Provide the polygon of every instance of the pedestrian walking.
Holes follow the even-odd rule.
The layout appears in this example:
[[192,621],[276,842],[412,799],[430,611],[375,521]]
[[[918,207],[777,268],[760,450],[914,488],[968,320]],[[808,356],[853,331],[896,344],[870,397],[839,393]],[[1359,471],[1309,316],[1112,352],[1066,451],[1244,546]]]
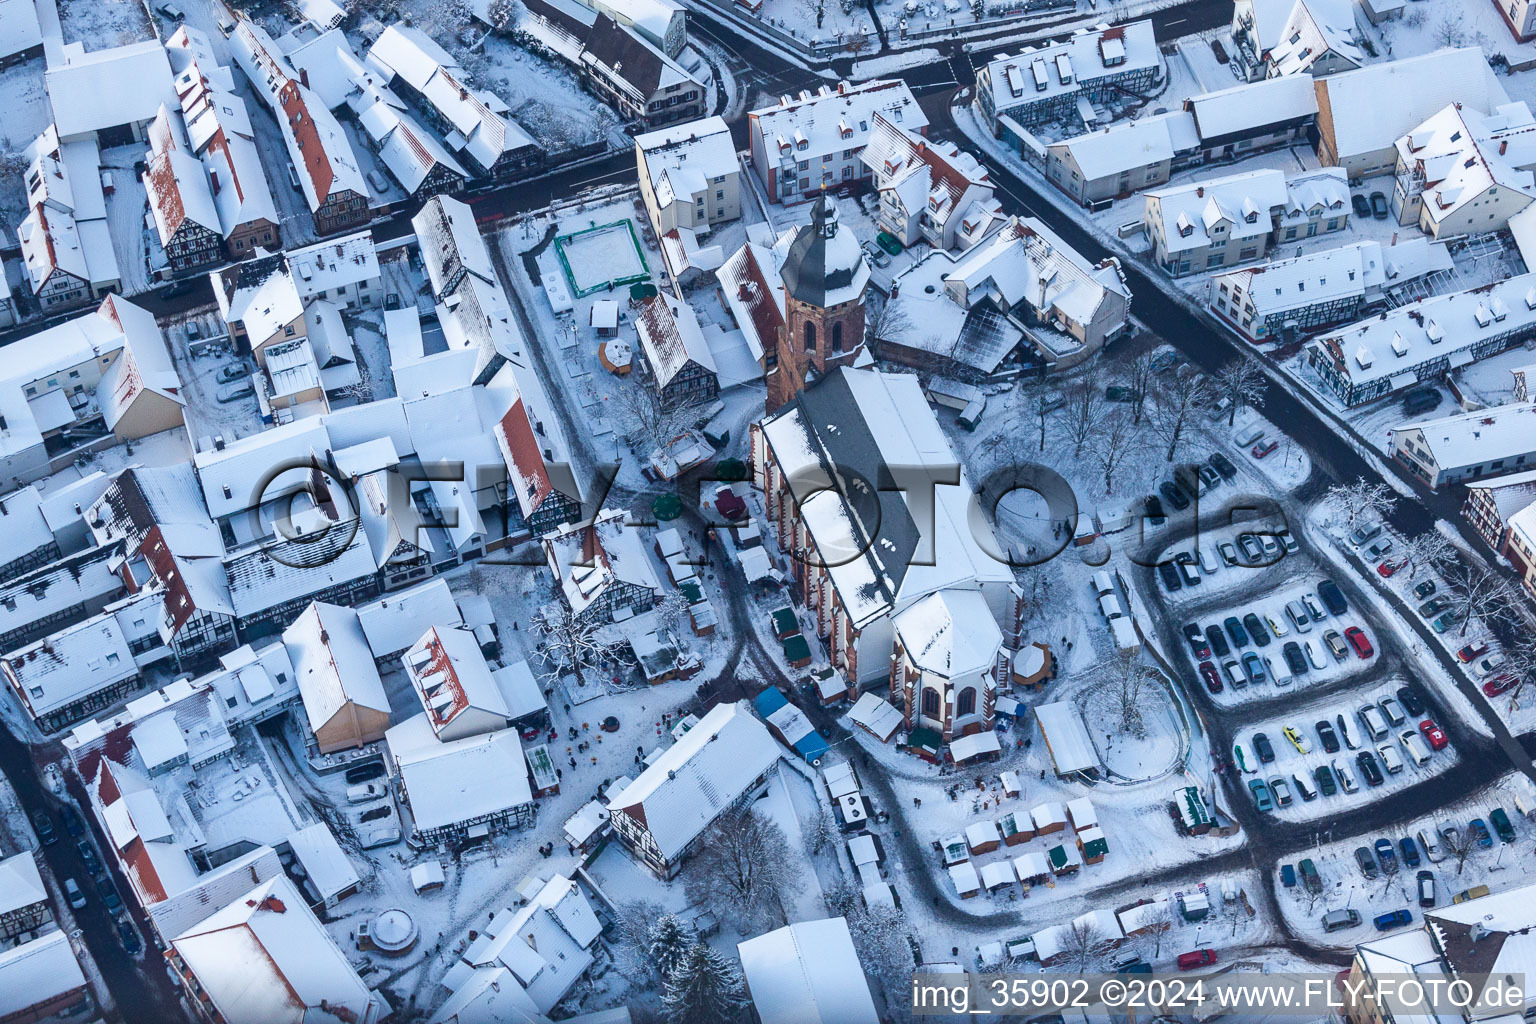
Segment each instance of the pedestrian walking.
[[[570,766],[574,769],[576,766],[576,762],[573,756],[569,761]],[[1042,776],[1043,779],[1043,773]]]

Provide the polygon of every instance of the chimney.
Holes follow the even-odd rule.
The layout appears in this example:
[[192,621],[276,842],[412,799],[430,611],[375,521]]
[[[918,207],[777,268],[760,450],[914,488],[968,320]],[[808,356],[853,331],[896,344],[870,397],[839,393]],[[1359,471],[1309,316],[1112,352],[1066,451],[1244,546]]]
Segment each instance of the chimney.
[[1499,152],[1501,156],[1506,154],[1507,148],[1507,140],[1501,140],[1500,143]]
[[1198,198],[1204,198],[1204,186],[1198,186],[1196,192]]
[[309,81],[307,71],[304,67],[299,69],[300,75],[300,80],[304,87],[309,89]]
[[213,170],[211,173],[211,180],[212,192],[215,196],[219,194],[221,189],[219,176],[217,170]]

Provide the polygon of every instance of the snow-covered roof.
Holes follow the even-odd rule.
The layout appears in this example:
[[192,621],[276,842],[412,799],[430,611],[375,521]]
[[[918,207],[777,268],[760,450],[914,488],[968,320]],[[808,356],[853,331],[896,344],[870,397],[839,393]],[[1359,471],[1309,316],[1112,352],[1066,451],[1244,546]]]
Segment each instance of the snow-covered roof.
[[4,659],[14,677],[16,690],[33,717],[42,717],[114,684],[138,676],[138,667],[119,623],[109,612],[56,631],[43,639],[8,652]]
[[749,130],[760,135],[770,161],[788,160],[792,163],[815,156],[864,147],[874,129],[874,113],[881,112],[893,125],[921,132],[929,123],[907,84],[899,79],[875,79],[856,84],[840,82],[835,86],[820,85],[814,93],[806,89],[796,96],[782,96],[777,104],[748,112]]
[[883,740],[887,740],[903,722],[902,714],[892,705],[874,693],[866,691],[862,693],[849,712],[850,719]]
[[1185,106],[1192,115],[1201,141],[1210,144],[1234,136],[1317,115],[1318,107],[1314,83],[1309,76],[1288,76],[1258,81],[1198,95],[1187,100]]
[[470,177],[464,168],[431,133],[427,131],[405,110],[385,102],[377,102],[361,113],[358,121],[370,137],[389,171],[407,191],[414,194],[433,171],[441,166],[461,178]]
[[0,916],[31,905],[48,900],[48,893],[42,882],[36,861],[36,854],[30,850],[24,850],[0,860]]
[[1308,73],[1314,64],[1325,55],[1332,54],[1337,59],[1357,67],[1365,63],[1366,55],[1358,40],[1354,16],[1354,0],[1296,0],[1292,10],[1267,56],[1281,77]]
[[311,730],[317,732],[349,703],[388,714],[390,705],[356,611],[349,608],[314,601],[283,633],[283,641],[295,670]]
[[[1446,963],[1458,975],[1486,974],[1499,976],[1515,971],[1526,972],[1536,960],[1536,916],[1532,910],[1536,886],[1529,884],[1483,897],[1426,911],[1424,915],[1425,926],[1433,935]],[[1482,1014],[1495,1014],[1499,1011],[1480,1000]]]
[[1508,517],[1508,525],[1511,533],[1521,536],[1527,545],[1536,545],[1536,501],[1532,501]]
[[386,1002],[366,985],[286,876],[279,875],[251,889],[248,893],[171,940],[178,957],[228,1024],[303,1024],[328,1017],[360,1024],[373,1024],[389,1012]]
[[1147,218],[1159,217],[1162,230],[1159,237],[1168,253],[1207,247],[1211,242],[1209,229],[1224,220],[1230,225],[1228,237],[1232,239],[1261,238],[1273,229],[1272,213],[1287,204],[1286,178],[1281,170],[1264,169],[1235,174],[1219,178],[1150,190],[1145,193]]
[[[484,1021],[530,1022],[548,1020],[546,1015],[567,994],[594,960],[593,948],[602,928],[581,886],[558,873],[529,896],[528,904],[517,910],[505,909],[495,912],[485,930],[471,942],[443,980],[455,994],[433,1020]],[[486,979],[494,987],[517,992],[523,997],[518,1014],[478,1016],[467,1006],[469,994],[480,992]]]
[[665,208],[679,197],[688,204],[716,179],[737,173],[739,164],[730,130],[723,118],[714,116],[694,121],[666,127],[637,136],[635,142],[640,159],[661,207]]
[[1192,115],[1186,111],[1178,110],[1118,124],[1051,144],[1048,149],[1060,148],[1070,154],[1085,180],[1090,181],[1117,175],[1122,172],[1172,160],[1176,154],[1190,152],[1198,148],[1200,141]]
[[[1444,221],[1469,205],[1484,203],[1490,189],[1500,188],[1530,200],[1536,197],[1536,176],[1530,169],[1536,162],[1536,119],[1523,101],[1503,105],[1489,115],[1458,104],[1449,104],[1395,142],[1400,165],[1414,170],[1423,183],[1422,202],[1424,212],[1434,221]],[[1505,208],[1518,201],[1516,195],[1504,195],[1498,200]]]
[[42,44],[42,34],[34,0],[0,0],[0,60],[4,60]]
[[384,657],[406,649],[429,628],[436,626],[447,628],[458,624],[460,616],[447,582],[439,577],[406,589],[389,592],[377,600],[357,607],[358,620],[374,657]]
[[842,227],[837,202],[823,191],[815,201],[809,223],[792,232],[786,232],[775,246],[775,255],[786,296],[814,306],[830,308],[863,296],[870,276],[869,262],[853,230]]
[[406,672],[434,728],[440,732],[462,714],[473,709],[504,719],[511,717],[474,634],[466,629],[445,627],[431,626],[402,657]]
[[878,1016],[844,917],[793,923],[738,944],[737,950],[758,1020],[765,1024],[875,1024]]
[[572,524],[563,524],[543,539],[563,596],[573,613],[582,614],[611,584],[626,583],[659,591],[660,587],[654,568],[636,527],[629,525],[624,509],[612,509],[599,513],[594,519]]
[[1493,110],[1509,101],[1506,92],[1492,71],[1480,46],[1446,49],[1415,57],[1375,64],[1315,80],[1320,111],[1326,109],[1336,154],[1340,162],[1393,147],[1395,140],[1450,103],[1458,102],[1477,110]]
[[288,835],[287,841],[319,897],[325,901],[359,884],[359,877],[354,866],[343,851],[327,824],[318,822]]
[[776,346],[777,332],[784,323],[785,295],[774,251],[766,246],[748,241],[717,270],[716,277],[727,306],[739,326],[754,360],[761,360],[765,352]]
[[1526,274],[1467,290],[1431,296],[1318,337],[1312,344],[1352,386],[1415,371],[1422,364],[1450,358],[1452,368],[1475,360],[1474,350],[1487,339],[1536,326],[1536,274]]
[[1452,269],[1453,262],[1445,245],[1417,236],[1386,247],[1375,241],[1359,242],[1332,249],[1319,250],[1289,259],[1276,260],[1214,276],[1212,280],[1244,291],[1259,317],[1280,315],[1294,309],[1301,309],[1353,296],[1362,296],[1406,283],[1433,272]]
[[312,416],[231,441],[226,446],[196,453],[193,460],[209,513],[215,520],[246,511],[260,501],[270,501],[306,485],[315,459],[329,449],[329,437],[323,422]]
[[970,154],[949,143],[930,141],[909,127],[892,123],[878,110],[872,114],[873,124],[867,145],[860,154],[860,161],[873,172],[878,189],[898,196],[909,215],[923,213],[942,228],[955,213],[964,213],[966,193],[977,188],[976,198],[990,198],[992,186],[987,170]]
[[1536,401],[1492,407],[1395,428],[1388,432],[1395,438],[1414,431],[1420,434],[1423,447],[1429,450],[1437,466],[1444,471],[1504,459],[1536,450]]
[[892,622],[908,658],[918,669],[952,679],[991,669],[1002,644],[1002,635],[980,591],[947,589],[921,599],[897,614]]
[[785,752],[759,720],[752,716],[745,702],[721,703],[709,711],[691,730],[653,761],[645,772],[608,803],[610,813],[628,813],[648,830],[663,858],[675,858],[693,839],[773,766]]
[[[426,833],[471,822],[530,803],[532,796],[525,759],[517,730],[506,729],[446,742],[440,740],[425,712],[390,728],[385,737],[392,760],[398,766],[417,832]],[[487,785],[485,780],[495,780],[495,785]]]
[[1069,95],[1102,79],[1161,67],[1161,59],[1151,20],[1142,20],[1112,27],[1099,26],[1061,41],[1044,43],[1035,48],[1025,47],[1018,55],[1000,55],[986,65],[983,88],[991,89],[995,112],[1005,114],[1014,107],[1031,105],[1065,94]]
[[380,272],[376,249],[371,232],[364,230],[301,248],[288,250],[285,256],[286,266],[301,299],[322,298],[340,288],[379,280]]
[[[186,150],[171,142],[155,150],[142,177],[154,223],[162,245],[168,245],[186,221],[216,233],[222,233],[221,224],[204,166]],[[169,141],[169,135],[151,133],[152,139],[159,143]],[[170,119],[169,109],[162,105],[158,118]]]
[[692,306],[663,292],[648,300],[635,319],[636,329],[658,387],[665,388],[690,361],[712,372],[715,368],[713,357],[701,331],[698,318]]
[[1072,772],[1095,769],[1099,766],[1099,760],[1080,714],[1070,702],[1053,702],[1034,706],[1035,715],[1051,754],[1058,774],[1064,775]]
[[1286,204],[1275,224],[1276,229],[1294,224],[1300,226],[1317,217],[1326,216],[1347,216],[1350,209],[1350,195],[1347,172],[1341,167],[1327,167],[1292,175],[1286,182]]
[[66,931],[56,930],[31,941],[0,952],[0,1018],[24,1014],[31,1008],[48,1005],[54,1000],[72,991],[86,989],[87,983]]
[[0,567],[25,556],[54,542],[54,533],[44,515],[41,496],[35,487],[30,484],[0,496]]
[[[1536,503],[1536,470],[1519,473],[1515,473],[1467,483],[1468,491],[1487,491],[1487,499],[1493,503],[1495,513],[1499,519],[1507,524],[1512,524],[1514,516]],[[1536,536],[1536,519],[1529,514],[1520,519],[1530,536]]]
[[64,64],[55,64],[50,57],[46,78],[46,89],[60,138],[65,140],[128,124],[145,124],[153,119],[162,103],[175,103],[171,72],[166,52],[158,39],[148,39],[117,47],[86,53],[79,42],[63,45]]

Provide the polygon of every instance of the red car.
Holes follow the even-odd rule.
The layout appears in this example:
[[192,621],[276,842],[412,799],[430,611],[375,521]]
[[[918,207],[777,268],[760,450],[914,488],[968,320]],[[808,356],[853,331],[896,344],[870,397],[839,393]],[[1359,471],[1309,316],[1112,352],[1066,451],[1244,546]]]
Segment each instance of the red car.
[[1251,448],[1251,455],[1256,459],[1263,459],[1278,449],[1278,442],[1272,439],[1260,441]]
[[1223,688],[1223,684],[1213,663],[1209,661],[1201,661],[1198,666],[1200,674],[1209,691],[1213,694],[1220,693]]
[[1183,953],[1178,956],[1177,963],[1180,970],[1190,970],[1215,963],[1217,959],[1215,950],[1207,948]]
[[1345,630],[1345,636],[1359,658],[1368,659],[1374,655],[1374,649],[1363,630],[1357,626],[1352,626]]
[[1514,687],[1516,680],[1512,674],[1505,673],[1488,680],[1483,685],[1482,690],[1486,697],[1495,697],[1507,692]]
[[1463,663],[1469,663],[1486,653],[1488,649],[1487,643],[1483,641],[1478,641],[1464,647],[1457,652],[1458,659]]
[[1377,572],[1384,578],[1389,578],[1406,565],[1406,561],[1393,562],[1389,561],[1385,561],[1377,566]]
[[1419,726],[1420,730],[1432,749],[1436,752],[1443,749],[1448,745],[1448,740],[1443,730],[1431,720],[1425,720]]

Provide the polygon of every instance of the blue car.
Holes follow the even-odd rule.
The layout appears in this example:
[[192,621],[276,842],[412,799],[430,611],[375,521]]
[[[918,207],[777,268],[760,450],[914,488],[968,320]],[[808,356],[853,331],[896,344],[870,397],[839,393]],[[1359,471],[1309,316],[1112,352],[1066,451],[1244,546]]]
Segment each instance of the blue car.
[[1405,908],[1378,916],[1374,920],[1374,925],[1377,931],[1383,932],[1409,924],[1412,920],[1411,912]]
[[1255,652],[1246,652],[1243,657],[1242,662],[1245,673],[1250,683],[1261,684],[1265,682],[1266,676],[1264,664],[1261,658]]
[[1396,852],[1392,843],[1389,839],[1381,838],[1374,845],[1374,852],[1383,870],[1389,873],[1396,869]]
[[1469,823],[1469,828],[1479,847],[1486,848],[1491,848],[1493,844],[1492,837],[1484,820],[1480,818],[1475,818]]
[[1421,861],[1416,842],[1410,837],[1404,837],[1399,841],[1399,846],[1403,863],[1406,867],[1416,868],[1420,865]]

